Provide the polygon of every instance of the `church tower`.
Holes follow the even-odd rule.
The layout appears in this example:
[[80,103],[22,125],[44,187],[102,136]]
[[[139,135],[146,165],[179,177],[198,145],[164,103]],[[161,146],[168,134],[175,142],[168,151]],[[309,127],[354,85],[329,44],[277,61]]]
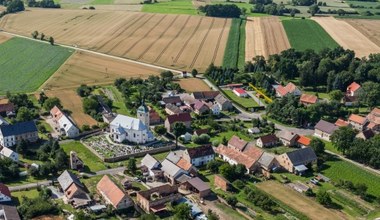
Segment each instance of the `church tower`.
[[142,104],[137,110],[137,118],[140,120],[149,128],[150,124],[149,114],[149,110],[147,106],[145,104],[143,99]]

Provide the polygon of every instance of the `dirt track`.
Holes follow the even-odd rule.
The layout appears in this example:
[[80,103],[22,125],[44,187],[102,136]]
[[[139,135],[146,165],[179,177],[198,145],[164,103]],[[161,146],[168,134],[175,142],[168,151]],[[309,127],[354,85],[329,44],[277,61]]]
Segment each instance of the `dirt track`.
[[378,46],[380,47],[380,20],[376,20],[358,19],[345,19],[344,21],[348,22],[351,25],[358,30],[373,42]]
[[120,11],[84,10],[67,10],[33,9],[26,12],[5,16],[0,23],[0,27],[7,31],[27,36],[35,30],[48,36],[53,36],[57,42],[116,56],[123,57],[182,70],[190,70],[195,68],[203,72],[212,61],[217,65],[222,65],[224,52],[230,28],[231,20],[227,19],[184,15],[170,15]]
[[257,17],[253,18],[251,17],[247,19],[246,30],[246,50],[245,57],[246,61],[252,60],[252,58],[256,56],[261,55],[267,58],[271,55],[280,53],[282,51],[290,48],[290,44],[288,40],[287,36],[281,22],[277,17]]
[[332,17],[313,17],[313,19],[321,25],[339,45],[346,49],[350,49],[355,51],[357,57],[362,57],[367,56],[372,53],[380,53],[380,47],[378,46],[363,34],[348,23],[343,20],[339,20]]

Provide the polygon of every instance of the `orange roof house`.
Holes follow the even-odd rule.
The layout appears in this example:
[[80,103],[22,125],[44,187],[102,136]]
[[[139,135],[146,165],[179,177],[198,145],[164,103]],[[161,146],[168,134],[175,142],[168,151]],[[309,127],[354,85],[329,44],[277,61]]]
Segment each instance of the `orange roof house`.
[[350,124],[346,121],[342,119],[337,119],[337,120],[334,124],[339,127],[344,127],[349,125]]
[[314,95],[310,94],[302,94],[300,98],[300,102],[305,105],[308,105],[317,103],[318,99],[318,97]]
[[296,85],[291,82],[289,82],[285,87],[281,85],[277,86],[276,91],[276,95],[279,97],[283,97],[289,93],[291,93],[298,96],[301,95],[301,91],[298,89]]
[[347,88],[347,95],[352,96],[356,96],[358,91],[361,89],[361,85],[355,82],[352,82]]
[[111,204],[115,209],[124,209],[129,207],[133,205],[132,199],[123,192],[106,174],[98,183],[97,186],[97,190],[102,196],[105,200],[107,204]]
[[300,135],[297,140],[297,144],[302,147],[305,147],[310,146],[311,140],[311,139],[305,136]]
[[348,119],[349,124],[351,124],[353,128],[354,128],[361,131],[365,129],[364,128],[368,121],[367,118],[363,117],[359,115],[353,114],[352,113]]

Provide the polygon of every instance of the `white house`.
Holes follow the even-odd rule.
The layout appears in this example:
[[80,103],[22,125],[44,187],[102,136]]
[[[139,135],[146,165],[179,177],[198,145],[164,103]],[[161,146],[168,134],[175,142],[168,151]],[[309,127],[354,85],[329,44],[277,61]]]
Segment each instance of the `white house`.
[[220,106],[217,104],[213,104],[210,108],[211,111],[213,115],[219,115],[221,110]]
[[146,154],[142,160],[141,163],[141,165],[145,166],[147,168],[149,175],[149,176],[153,176],[156,174],[152,171],[159,169],[160,165],[160,162],[152,156],[150,154]]
[[1,183],[0,184],[0,203],[3,202],[10,202],[12,200],[11,197],[11,193],[9,189],[5,184]]
[[126,141],[138,144],[144,144],[151,141],[155,139],[153,134],[143,122],[139,119],[134,118],[127,116],[119,114],[110,124],[110,130],[112,139],[116,142],[122,143],[120,142]]
[[234,90],[233,88],[233,93],[239,97],[247,97],[248,95],[244,89],[240,88],[235,88]]
[[213,160],[214,160],[215,154],[215,153],[212,147],[207,145],[204,146],[203,146],[192,148],[188,148],[183,154],[183,158],[187,160],[188,162],[197,167],[198,166],[206,165],[209,162]]
[[29,121],[25,122],[21,122],[14,124],[4,125],[0,126],[0,145],[6,147],[10,147],[15,145],[21,141],[21,140],[25,140],[31,142],[36,142],[38,139],[38,131],[36,125],[34,121]]
[[73,121],[56,106],[55,106],[51,109],[50,113],[54,122],[59,126],[59,131],[64,135],[70,138],[74,138],[78,136],[79,136],[79,130]]
[[0,152],[0,157],[3,158],[7,158],[11,159],[16,162],[20,161],[19,160],[19,156],[18,153],[17,153],[10,149],[6,147],[3,147]]

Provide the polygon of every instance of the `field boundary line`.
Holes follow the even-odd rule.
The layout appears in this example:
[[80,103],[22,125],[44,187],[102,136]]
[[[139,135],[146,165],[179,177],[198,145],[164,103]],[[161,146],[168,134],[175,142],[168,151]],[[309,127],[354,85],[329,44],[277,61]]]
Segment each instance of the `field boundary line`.
[[182,54],[184,50],[197,31],[199,29],[200,25],[202,22],[204,17],[201,17],[201,18],[198,23],[196,27],[190,36],[183,45],[179,52],[173,61],[173,63],[177,63],[177,62],[179,58]]
[[185,22],[185,23],[182,27],[180,31],[178,32],[177,33],[169,42],[160,53],[158,57],[155,59],[154,63],[158,62],[161,58],[162,56],[170,46],[178,37],[183,31],[188,23],[191,17],[190,15],[189,15]]
[[219,49],[221,40],[222,37],[227,23],[227,19],[226,18],[222,29],[219,35],[216,47],[215,46],[213,55],[212,62],[213,64],[216,58],[217,54],[217,53]]
[[158,38],[153,41],[143,52],[137,59],[138,60],[142,59],[142,58],[151,48],[156,42],[157,44],[157,41],[161,39],[167,32],[177,20],[178,19],[180,15],[176,15],[176,16],[166,29],[160,34]]
[[151,29],[136,41],[135,40],[135,44],[134,42],[131,47],[126,50],[122,55],[123,57],[131,51],[134,47],[151,33],[164,19],[165,21],[165,18],[169,15],[165,14]]
[[215,21],[215,19],[214,17],[208,29],[199,46],[198,45],[198,49],[192,61],[192,62],[189,67],[192,68],[197,60],[198,57],[203,47],[204,43],[206,40],[211,30],[214,25]]
[[[76,50],[77,51],[81,51],[90,53],[98,55],[105,57],[111,58],[128,62],[141,65],[148,67],[154,68],[166,71],[170,71],[174,73],[180,74],[183,72],[181,71],[161,66],[147,63],[130,59],[128,58],[121,57],[107,54],[86,49],[80,48],[75,47],[63,44],[57,43],[55,43],[55,45],[60,46],[67,48]],[[48,44],[50,44],[50,43],[45,41],[41,41],[37,39],[35,39],[21,35],[5,31],[0,31],[2,33],[3,33],[17,37],[23,38]]]

